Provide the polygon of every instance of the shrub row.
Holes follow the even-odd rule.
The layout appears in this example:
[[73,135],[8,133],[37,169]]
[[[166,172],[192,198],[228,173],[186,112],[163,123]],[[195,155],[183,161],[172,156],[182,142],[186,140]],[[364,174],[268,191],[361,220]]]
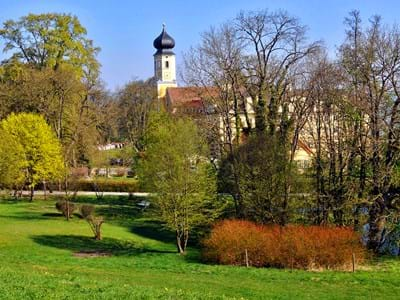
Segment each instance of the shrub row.
[[[137,180],[131,179],[120,179],[116,180],[114,179],[100,178],[102,179],[90,180],[84,179],[80,179],[69,184],[69,190],[86,191],[90,191],[111,192],[124,192],[133,193],[139,191],[139,185]],[[57,184],[51,184],[47,187],[53,190],[58,190],[59,188]],[[38,187],[39,190],[42,187]]]
[[357,264],[365,260],[366,252],[360,241],[360,236],[350,228],[343,227],[304,226],[292,225],[281,227],[276,225],[266,226],[257,225],[251,222],[238,220],[225,220],[215,225],[211,232],[210,237],[203,241],[202,257],[207,261],[220,264],[239,265],[246,265],[246,251],[247,253],[247,262],[250,266],[307,269],[327,268],[332,269],[346,269],[351,267],[354,253]]
[[138,182],[136,180],[128,179],[120,179],[116,180],[110,179],[98,179],[94,180],[79,180],[78,184],[79,190],[86,191],[94,191],[96,190],[104,192],[130,192],[128,193],[138,192],[139,188]]

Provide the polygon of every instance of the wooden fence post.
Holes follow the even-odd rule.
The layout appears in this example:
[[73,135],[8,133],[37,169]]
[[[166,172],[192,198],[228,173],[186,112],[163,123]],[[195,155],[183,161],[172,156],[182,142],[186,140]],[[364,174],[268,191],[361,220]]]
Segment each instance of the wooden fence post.
[[249,267],[248,252],[246,247],[245,252],[245,257],[246,267]]

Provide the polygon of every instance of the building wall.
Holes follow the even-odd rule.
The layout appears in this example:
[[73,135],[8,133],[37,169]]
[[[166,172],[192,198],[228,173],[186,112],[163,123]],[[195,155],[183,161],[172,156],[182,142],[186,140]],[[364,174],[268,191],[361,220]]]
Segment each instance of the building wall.
[[159,99],[166,97],[166,89],[169,87],[177,87],[176,78],[176,69],[175,54],[163,54],[161,55],[154,55],[154,61],[155,75],[158,81],[157,84],[157,91]]
[[166,95],[167,88],[172,87],[177,87],[177,84],[173,82],[164,82],[161,81],[157,82],[157,89],[158,99],[163,100],[161,99],[165,99]]
[[154,56],[155,68],[155,74],[157,78],[157,80],[165,82],[175,82],[176,84],[176,68],[175,55],[173,54],[162,54],[160,55],[156,55]]
[[[306,167],[311,164],[314,155],[309,152],[298,146],[294,156],[294,160],[302,167]],[[251,128],[255,128],[255,112],[253,108],[252,100],[249,96],[246,100],[246,108],[248,117],[250,122]],[[220,128],[219,131],[221,138],[221,142],[227,142],[226,129],[226,125],[221,117],[219,123]],[[231,117],[230,118],[230,126],[232,130],[232,137],[235,138],[236,134],[235,119],[233,109],[230,113]],[[300,134],[300,139],[304,139],[305,143],[309,138],[307,133],[304,129],[301,135]],[[239,115],[242,125],[246,123],[246,118],[244,113],[240,113]],[[315,152],[313,147],[309,147],[311,151]],[[293,111],[293,107],[289,108]]]
[[298,148],[295,153],[294,157],[294,161],[297,163],[300,168],[305,168],[309,167],[312,161],[312,155],[311,155],[303,149],[298,147]]

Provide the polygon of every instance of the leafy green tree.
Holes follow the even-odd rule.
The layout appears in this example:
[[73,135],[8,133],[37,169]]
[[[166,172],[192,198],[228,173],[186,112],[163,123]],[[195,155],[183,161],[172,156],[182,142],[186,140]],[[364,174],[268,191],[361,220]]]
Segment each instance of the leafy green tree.
[[56,134],[63,147],[65,159],[69,164],[74,166],[83,164],[89,160],[96,144],[102,136],[106,135],[104,124],[116,118],[112,112],[113,102],[101,86],[92,87],[89,91],[70,66],[63,66],[56,70],[47,67],[40,70],[29,65],[17,63],[3,65],[3,74],[0,74],[0,119],[6,117],[9,113],[31,112],[43,115]]
[[99,48],[94,46],[92,40],[88,39],[86,30],[79,21],[77,17],[69,14],[48,13],[44,14],[30,14],[19,19],[6,21],[0,29],[0,39],[4,46],[3,51],[11,55],[0,66],[0,118],[4,118],[10,113],[29,112],[38,113],[45,116],[46,121],[50,124],[62,144],[66,161],[73,166],[87,164],[95,145],[98,141],[102,130],[108,104],[104,102],[104,89],[99,83],[98,77],[100,65],[96,58]]
[[60,144],[50,127],[42,116],[29,113],[22,113],[10,115],[0,123],[0,135],[5,138],[5,141],[11,141],[11,144],[0,143],[0,162],[4,169],[7,170],[6,175],[3,182],[10,184],[12,179],[18,182],[23,182],[31,189],[31,201],[33,198],[34,188],[39,182],[46,181],[57,180],[61,178],[63,174],[64,166]]
[[99,50],[86,35],[87,31],[80,23],[77,17],[69,14],[46,13],[44,14],[31,14],[21,17],[18,21],[10,20],[6,21],[0,31],[0,37],[5,41],[4,52],[12,51],[12,55],[9,61],[18,61],[32,65],[39,68],[49,67],[56,70],[62,65],[69,65],[82,77],[92,80],[97,78],[99,69],[99,64],[95,57]]
[[144,81],[132,81],[126,84],[117,94],[118,116],[118,127],[119,135],[130,142],[136,151],[142,151],[144,146],[143,141],[144,135],[147,127],[150,110],[157,96],[155,86],[151,79]]
[[0,187],[4,187],[8,188],[15,187],[16,189],[21,186],[24,182],[24,174],[18,171],[22,168],[23,154],[18,147],[18,143],[13,139],[11,135],[0,127],[0,138],[1,142],[0,147]]
[[[256,134],[250,136],[246,143],[238,147],[232,155],[234,157],[227,157],[222,160],[219,171],[219,188],[221,192],[236,194],[240,193],[241,197],[241,201],[237,204],[239,213],[239,217],[255,221],[262,224],[271,223],[277,223],[284,225],[289,222],[293,214],[293,199],[289,197],[288,184],[295,189],[298,184],[295,179],[296,175],[296,170],[293,164],[291,164],[287,158],[289,152],[282,144],[278,138],[273,138],[269,137],[265,134]],[[233,172],[232,162],[236,161],[236,165],[237,173]],[[237,176],[238,185],[235,184],[235,176]]]
[[74,114],[79,108],[80,102],[85,91],[84,86],[71,68],[63,67],[56,71],[48,67],[40,70],[28,65],[18,64],[8,65],[7,63],[4,67],[4,73],[2,77],[0,74],[0,102],[4,107],[5,116],[12,112],[16,113],[21,112],[35,112],[43,115],[54,130],[58,138],[62,141],[72,129],[67,126]]
[[185,253],[190,232],[196,227],[206,225],[218,216],[219,210],[216,200],[216,183],[215,176],[211,170],[210,165],[206,160],[205,143],[199,134],[196,125],[190,120],[182,118],[176,119],[159,113],[152,115],[146,138],[147,147],[144,156],[139,163],[139,176],[148,191],[154,194],[153,200],[160,218],[165,224],[167,228],[176,232],[176,241],[178,252],[182,254]]

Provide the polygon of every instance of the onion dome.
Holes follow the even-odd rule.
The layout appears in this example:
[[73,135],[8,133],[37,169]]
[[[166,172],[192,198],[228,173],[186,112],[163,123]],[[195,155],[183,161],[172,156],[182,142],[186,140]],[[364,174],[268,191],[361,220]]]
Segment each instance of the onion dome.
[[159,54],[174,54],[172,50],[170,49],[173,49],[175,45],[175,42],[173,38],[166,32],[165,28],[165,24],[163,24],[163,29],[160,35],[154,40],[153,45],[157,50],[156,55]]

